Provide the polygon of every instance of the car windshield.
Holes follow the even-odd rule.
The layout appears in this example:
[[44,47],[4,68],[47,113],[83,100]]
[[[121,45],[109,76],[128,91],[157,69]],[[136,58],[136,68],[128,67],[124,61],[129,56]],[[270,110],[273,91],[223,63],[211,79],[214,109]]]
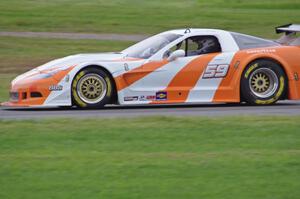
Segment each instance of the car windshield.
[[157,52],[173,41],[177,39],[182,36],[182,35],[171,33],[163,33],[156,35],[142,41],[128,48],[121,52],[127,54],[128,57],[132,57],[137,58],[147,59],[149,58]]

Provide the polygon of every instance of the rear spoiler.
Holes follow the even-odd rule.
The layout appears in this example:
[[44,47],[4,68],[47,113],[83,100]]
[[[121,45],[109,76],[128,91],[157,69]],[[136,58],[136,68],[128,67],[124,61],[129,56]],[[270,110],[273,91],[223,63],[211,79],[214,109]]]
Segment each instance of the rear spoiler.
[[275,41],[283,45],[296,46],[300,46],[300,37],[296,34],[300,32],[300,24],[287,24],[285,25],[279,26],[275,28],[275,30],[277,34],[284,33],[286,34],[282,35],[278,40]]
[[279,26],[275,28],[275,30],[277,34],[284,33],[287,35],[290,34],[300,32],[300,24],[288,24],[280,26]]

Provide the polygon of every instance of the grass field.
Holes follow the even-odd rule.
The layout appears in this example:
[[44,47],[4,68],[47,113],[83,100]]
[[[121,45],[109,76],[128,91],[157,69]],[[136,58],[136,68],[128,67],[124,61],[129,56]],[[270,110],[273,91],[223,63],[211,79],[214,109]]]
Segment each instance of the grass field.
[[105,120],[71,120],[61,119],[57,120],[15,121],[0,121],[0,198],[11,199],[60,198],[64,199],[101,198],[131,198],[173,198],[191,198],[229,199],[233,198],[244,199],[298,199],[300,194],[300,129],[299,117],[260,117],[256,118],[244,117],[211,119],[203,118],[185,118],[156,117],[152,118]]
[[183,0],[166,0],[162,1],[156,0],[147,1],[143,0],[90,0],[86,1],[80,0],[53,0],[49,1],[43,0],[1,0],[0,7],[0,29],[8,31],[46,31],[69,32],[94,32],[117,33],[156,33],[167,29],[187,27],[204,27],[228,29],[268,37],[274,37],[273,29],[275,26],[292,22],[299,22],[300,14],[300,0],[254,0],[250,1],[246,0]]

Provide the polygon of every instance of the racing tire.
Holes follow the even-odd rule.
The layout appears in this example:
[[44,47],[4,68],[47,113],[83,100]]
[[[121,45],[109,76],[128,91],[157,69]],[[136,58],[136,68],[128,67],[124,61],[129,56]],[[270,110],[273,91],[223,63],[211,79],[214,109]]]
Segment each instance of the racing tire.
[[89,108],[87,109],[96,108],[100,108],[109,103],[110,103],[113,95],[113,91],[112,82],[110,76],[101,69],[93,68],[87,68],[77,73],[73,80],[72,85],[72,98],[73,104],[80,108]]
[[279,99],[283,99],[286,95],[287,85],[288,85],[287,78],[284,71],[279,64],[273,61],[269,60],[258,60],[249,64],[244,71],[241,78],[241,99],[251,105],[268,105],[276,103]]

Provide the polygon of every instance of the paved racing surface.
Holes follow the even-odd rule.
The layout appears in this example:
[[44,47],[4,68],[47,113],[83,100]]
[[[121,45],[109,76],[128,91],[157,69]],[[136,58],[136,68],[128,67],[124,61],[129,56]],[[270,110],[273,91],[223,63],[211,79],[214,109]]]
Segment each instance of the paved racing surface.
[[99,34],[79,33],[64,33],[44,32],[0,32],[0,36],[11,36],[15,37],[36,38],[48,38],[69,39],[76,39],[74,40],[83,39],[104,40],[126,41],[140,41],[150,36],[146,35],[128,34]]
[[59,117],[72,118],[105,118],[128,117],[151,116],[214,116],[227,116],[250,115],[264,115],[291,116],[300,115],[300,101],[281,101],[274,105],[268,106],[253,106],[230,104],[219,104],[215,105],[209,104],[176,105],[166,105],[136,106],[109,106],[102,109],[92,110],[82,110],[74,108],[51,108],[46,109],[38,108],[8,109],[0,106],[0,119],[28,119],[51,118]]

